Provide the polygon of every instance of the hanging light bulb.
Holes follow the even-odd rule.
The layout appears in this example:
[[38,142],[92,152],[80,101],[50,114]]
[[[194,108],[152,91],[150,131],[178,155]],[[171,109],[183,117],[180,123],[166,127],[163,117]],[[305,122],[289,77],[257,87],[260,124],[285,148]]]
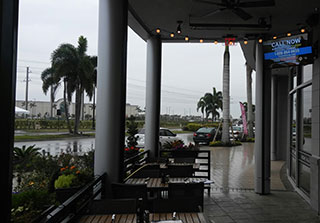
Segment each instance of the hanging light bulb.
[[292,35],[289,31],[287,34],[288,38],[289,37]]
[[187,36],[185,36],[185,41],[189,41],[189,37]]
[[182,21],[177,21],[178,24],[176,32],[179,34],[183,33],[182,32],[181,27]]
[[300,31],[302,33],[304,33],[306,31],[305,28],[301,28]]
[[247,45],[248,43],[248,41],[246,40],[244,40],[244,44]]
[[203,39],[200,39],[199,42],[202,43],[203,43]]
[[277,40],[277,36],[273,36],[274,41],[276,38]]
[[157,31],[155,32],[159,34],[161,31],[158,27],[156,30]]
[[263,39],[261,38],[259,38],[258,42],[261,43],[263,42]]
[[215,45],[219,43],[218,42],[216,39],[214,42]]
[[170,36],[172,38],[175,36],[174,33],[171,33]]

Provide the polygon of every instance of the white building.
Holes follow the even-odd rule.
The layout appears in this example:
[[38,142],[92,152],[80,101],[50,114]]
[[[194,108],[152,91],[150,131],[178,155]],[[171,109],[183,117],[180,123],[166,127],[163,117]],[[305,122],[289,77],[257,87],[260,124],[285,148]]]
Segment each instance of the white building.
[[[29,101],[28,106],[28,111],[30,111],[30,116],[43,118],[44,117],[50,117],[51,107],[51,103],[47,101]],[[92,103],[85,103],[83,107],[82,116],[81,120],[82,119],[91,118],[93,114]],[[128,103],[126,105],[126,117],[130,117],[131,115],[136,116],[138,115],[138,105],[132,105]],[[64,103],[63,98],[57,100],[54,104],[53,111],[53,117],[57,117],[57,111],[59,108],[63,115],[64,109]],[[76,115],[75,114],[75,103],[72,102],[69,106],[69,114],[72,116]],[[16,100],[16,106],[25,109],[25,101],[23,100]]]

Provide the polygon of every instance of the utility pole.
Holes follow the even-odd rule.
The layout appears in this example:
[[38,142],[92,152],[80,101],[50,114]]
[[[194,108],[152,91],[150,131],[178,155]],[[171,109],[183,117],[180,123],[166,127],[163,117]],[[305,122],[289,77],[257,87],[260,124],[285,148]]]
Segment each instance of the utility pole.
[[27,67],[26,72],[26,78],[25,83],[26,81],[26,87],[25,102],[25,110],[28,110],[28,84],[30,80],[29,77],[29,73],[31,73],[30,69],[28,68],[30,67]]

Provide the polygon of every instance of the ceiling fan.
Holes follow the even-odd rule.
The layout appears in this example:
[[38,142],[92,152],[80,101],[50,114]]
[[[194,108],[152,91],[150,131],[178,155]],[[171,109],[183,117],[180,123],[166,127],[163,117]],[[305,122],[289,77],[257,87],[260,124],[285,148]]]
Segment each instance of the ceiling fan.
[[239,0],[223,0],[219,3],[217,2],[213,2],[209,0],[194,0],[197,2],[205,4],[215,5],[221,7],[221,8],[215,10],[199,16],[197,16],[197,18],[201,18],[208,17],[223,11],[225,10],[229,10],[231,11],[242,19],[246,21],[253,17],[251,15],[242,9],[243,8],[249,8],[266,7],[270,7],[275,5],[275,1],[273,0],[250,1],[242,2]]

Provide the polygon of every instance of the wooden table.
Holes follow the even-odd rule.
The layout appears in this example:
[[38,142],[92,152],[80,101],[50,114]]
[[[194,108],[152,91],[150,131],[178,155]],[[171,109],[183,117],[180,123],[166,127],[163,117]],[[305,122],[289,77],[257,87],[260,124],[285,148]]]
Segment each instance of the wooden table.
[[[150,178],[147,180],[148,178],[130,178],[124,183],[129,184],[147,184],[147,189],[150,190],[168,190],[168,183],[161,183],[161,178]],[[184,183],[186,178],[183,178],[179,177],[181,178],[169,178],[169,182],[172,183]],[[204,178],[190,177],[187,178],[188,180],[186,181],[193,182],[200,182],[205,180]],[[208,186],[210,189],[210,184],[206,184],[204,186],[207,190]]]
[[[176,220],[180,220],[184,223],[206,223],[205,217],[204,217],[203,213],[176,213]],[[112,221],[112,215],[84,215],[86,216],[82,216],[78,222],[85,223],[111,223]],[[157,222],[161,223],[161,221],[170,221],[174,219],[172,219],[173,213],[151,213],[150,216],[150,222]],[[116,214],[114,223],[136,223],[136,215],[134,214]]]

